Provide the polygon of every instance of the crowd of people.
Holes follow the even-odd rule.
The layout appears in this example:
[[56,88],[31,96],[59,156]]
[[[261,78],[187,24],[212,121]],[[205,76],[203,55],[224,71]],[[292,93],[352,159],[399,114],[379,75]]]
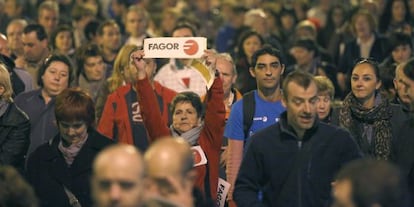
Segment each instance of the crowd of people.
[[[245,207],[256,206],[405,207],[414,206],[414,33],[414,0],[362,0],[356,1],[312,0],[289,1],[251,0],[67,0],[0,0],[0,206],[84,207],[129,206],[212,206]],[[154,37],[207,37],[207,48],[199,59],[147,58],[143,46],[144,39]],[[203,64],[213,77],[210,85],[196,68],[195,62]],[[229,183],[223,196],[222,182]]]

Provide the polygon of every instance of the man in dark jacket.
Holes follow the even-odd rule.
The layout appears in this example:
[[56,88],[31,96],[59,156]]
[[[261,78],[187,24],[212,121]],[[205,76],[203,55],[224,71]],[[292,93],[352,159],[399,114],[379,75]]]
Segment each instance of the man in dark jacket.
[[331,186],[334,176],[341,166],[351,160],[361,157],[360,151],[348,132],[344,130],[318,121],[316,111],[317,87],[311,74],[301,71],[294,71],[285,78],[283,85],[283,96],[282,101],[287,110],[281,116],[279,122],[256,133],[242,163],[235,186],[234,199],[239,207],[248,206],[326,206],[330,199]]

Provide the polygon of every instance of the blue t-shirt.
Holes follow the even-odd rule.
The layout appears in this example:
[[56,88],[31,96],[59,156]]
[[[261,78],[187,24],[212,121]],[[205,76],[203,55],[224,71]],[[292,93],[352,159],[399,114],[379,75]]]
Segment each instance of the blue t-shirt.
[[[281,101],[273,102],[266,101],[260,98],[257,93],[257,89],[254,92],[255,104],[255,111],[253,121],[251,126],[249,130],[249,137],[259,130],[278,122],[280,114],[285,111]],[[228,138],[238,140],[245,141],[245,137],[243,127],[243,100],[239,100],[233,104],[224,132],[224,136]]]

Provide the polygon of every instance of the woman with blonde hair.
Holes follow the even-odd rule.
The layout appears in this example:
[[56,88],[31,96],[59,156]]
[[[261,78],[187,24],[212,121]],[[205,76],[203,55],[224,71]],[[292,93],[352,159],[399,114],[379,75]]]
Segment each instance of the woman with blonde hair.
[[[98,125],[98,131],[107,136],[122,143],[132,144],[144,151],[148,146],[148,141],[147,132],[144,125],[139,105],[140,104],[137,98],[136,79],[138,71],[130,58],[131,54],[139,49],[136,45],[124,45],[115,60],[113,73],[107,81],[107,89],[109,93],[105,102],[102,115]],[[160,109],[163,113],[163,118],[167,123],[168,119],[168,106],[176,94],[176,92],[162,86],[158,82],[152,81],[156,70],[156,64],[154,60],[150,59],[146,59],[146,63],[150,66],[146,68],[147,75],[151,81],[153,89],[157,95]]]
[[23,111],[14,104],[12,97],[13,91],[10,79],[10,74],[4,65],[0,63],[0,165],[11,165],[22,172],[24,165],[24,157],[30,144],[30,124],[29,119]]

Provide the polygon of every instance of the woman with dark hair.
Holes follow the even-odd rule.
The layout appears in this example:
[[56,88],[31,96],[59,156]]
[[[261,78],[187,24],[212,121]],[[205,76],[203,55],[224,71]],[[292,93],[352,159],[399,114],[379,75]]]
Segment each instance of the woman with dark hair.
[[326,23],[325,27],[322,28],[318,36],[318,43],[323,47],[327,49],[334,36],[333,34],[337,34],[341,32],[344,28],[346,25],[347,20],[348,16],[348,12],[345,7],[344,5],[339,5],[339,4],[331,7],[329,11],[328,11]]
[[[219,172],[219,159],[222,143],[225,120],[225,109],[223,101],[223,89],[221,80],[217,74],[211,87],[205,97],[206,111],[203,110],[203,105],[199,96],[193,92],[183,92],[178,94],[173,100],[171,104],[172,123],[169,128],[161,116],[160,110],[157,110],[158,107],[157,98],[152,88],[145,71],[147,65],[143,59],[144,55],[143,51],[136,51],[131,56],[131,60],[133,60],[138,72],[137,92],[143,119],[149,135],[150,142],[163,137],[170,136],[179,136],[185,139],[190,145],[200,148],[207,160],[207,162],[194,167],[198,175],[194,179],[195,186],[205,193],[206,196],[216,201]],[[206,62],[213,64],[210,68],[215,68],[215,55],[210,52],[205,52]]]
[[243,94],[252,90],[256,90],[256,80],[251,76],[250,72],[250,68],[253,54],[265,44],[263,37],[260,34],[253,30],[248,30],[243,32],[240,37],[238,43],[237,50],[236,67],[238,76],[236,80],[236,88]]
[[60,206],[92,206],[90,187],[90,179],[92,172],[92,163],[96,155],[104,148],[112,143],[110,139],[100,134],[94,129],[95,125],[95,115],[94,104],[90,96],[85,92],[78,88],[70,88],[65,90],[56,97],[55,111],[56,123],[58,127],[59,133],[52,139],[35,150],[29,157],[27,163],[27,177],[34,189],[39,199],[41,206],[49,206],[53,207]]
[[351,74],[351,91],[346,97],[343,102],[343,106],[333,111],[332,118],[332,124],[341,126],[349,130],[352,135],[364,154],[380,160],[390,160],[398,131],[402,124],[407,118],[402,110],[401,106],[392,104],[378,92],[382,83],[380,77],[380,72],[377,63],[368,59],[364,59],[354,65]]
[[0,64],[0,165],[12,165],[21,172],[23,172],[24,166],[24,157],[30,144],[30,123],[26,114],[14,104],[12,97],[13,91],[9,73],[4,65]]
[[384,11],[381,16],[379,22],[379,32],[387,36],[395,32],[402,32],[411,36],[412,34],[411,15],[409,11],[409,6],[407,0],[388,0],[384,8]]
[[53,32],[50,39],[51,41],[51,45],[54,51],[68,56],[73,60],[74,59],[75,47],[75,43],[74,39],[73,28],[68,25],[59,25]]
[[29,117],[31,126],[30,143],[28,154],[34,151],[37,147],[46,142],[58,132],[55,122],[54,111],[55,101],[55,97],[68,87],[73,79],[73,68],[68,56],[55,54],[47,58],[43,64],[39,69],[37,82],[40,87],[41,88],[19,94],[15,99],[16,105],[22,109]]
[[[109,137],[121,143],[131,144],[137,147],[142,151],[145,151],[149,145],[147,132],[142,119],[142,113],[139,106],[141,102],[137,99],[136,78],[138,72],[130,58],[131,54],[139,49],[134,45],[124,45],[115,60],[113,72],[107,83],[102,91],[106,90],[108,95],[100,95],[98,100],[101,102],[98,107],[102,107],[102,113],[97,130],[104,135]],[[176,92],[162,86],[157,82],[152,80],[155,74],[156,68],[155,60],[151,59],[145,59],[147,66],[146,70],[147,76],[151,82],[154,90],[157,95],[163,117],[167,124],[169,118],[168,107],[176,94]],[[101,100],[105,98],[105,101]]]

